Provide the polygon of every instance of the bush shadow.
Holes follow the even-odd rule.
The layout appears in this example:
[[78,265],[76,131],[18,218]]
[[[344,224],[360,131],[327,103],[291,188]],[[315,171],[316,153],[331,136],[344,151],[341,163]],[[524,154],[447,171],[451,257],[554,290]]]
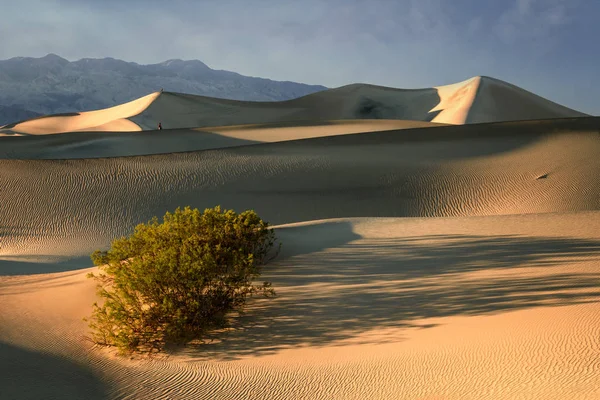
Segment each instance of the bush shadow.
[[[415,321],[428,318],[483,315],[542,306],[562,306],[600,301],[600,271],[580,272],[566,267],[582,261],[600,264],[600,241],[594,240],[542,237],[438,235],[434,236],[393,239],[366,239],[330,247],[326,252],[314,247],[288,254],[285,258],[266,268],[264,279],[272,281],[278,293],[278,298],[253,300],[246,313],[235,320],[231,331],[214,335],[202,344],[192,346],[182,351],[193,357],[229,360],[251,355],[268,355],[289,348],[334,345],[368,331],[381,328],[424,327]],[[383,343],[380,337],[375,343]]]

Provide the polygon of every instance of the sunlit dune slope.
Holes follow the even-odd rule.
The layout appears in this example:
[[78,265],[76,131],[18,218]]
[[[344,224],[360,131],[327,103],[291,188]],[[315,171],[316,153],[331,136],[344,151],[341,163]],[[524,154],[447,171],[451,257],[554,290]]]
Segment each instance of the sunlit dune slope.
[[153,93],[130,102],[105,109],[76,113],[44,116],[25,121],[4,126],[0,130],[4,130],[19,133],[38,135],[78,131],[139,131],[140,127],[128,119],[129,118],[140,113],[144,110],[158,97],[159,93]]

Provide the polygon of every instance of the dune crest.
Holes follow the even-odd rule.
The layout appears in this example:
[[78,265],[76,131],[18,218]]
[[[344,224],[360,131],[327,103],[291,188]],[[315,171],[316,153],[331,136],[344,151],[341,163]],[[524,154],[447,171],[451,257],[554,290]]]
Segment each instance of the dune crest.
[[460,124],[483,123],[501,121],[513,121],[558,118],[581,117],[586,115],[553,102],[506,82],[494,78],[483,76],[478,76],[459,83],[444,86],[436,87],[441,102],[430,112],[439,112],[431,122],[451,124]]

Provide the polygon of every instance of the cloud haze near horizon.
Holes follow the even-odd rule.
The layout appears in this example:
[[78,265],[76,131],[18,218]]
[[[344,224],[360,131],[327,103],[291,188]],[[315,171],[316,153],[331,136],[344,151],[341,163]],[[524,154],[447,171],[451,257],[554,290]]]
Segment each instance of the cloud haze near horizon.
[[143,64],[159,62],[175,58],[201,60],[212,68],[230,70],[246,75],[324,85],[332,87],[358,82],[403,88],[431,87],[458,82],[477,75],[485,75],[504,80],[559,103],[595,115],[600,114],[600,82],[597,77],[600,56],[597,51],[600,26],[594,19],[600,14],[600,3],[592,0],[514,0],[499,2],[483,2],[476,0],[374,0],[367,2],[352,0],[316,1],[262,0],[258,3],[239,0],[206,1],[108,0],[23,0],[17,3],[2,0],[3,17],[0,26],[0,59],[21,56],[39,57],[52,52],[68,59],[112,57]]

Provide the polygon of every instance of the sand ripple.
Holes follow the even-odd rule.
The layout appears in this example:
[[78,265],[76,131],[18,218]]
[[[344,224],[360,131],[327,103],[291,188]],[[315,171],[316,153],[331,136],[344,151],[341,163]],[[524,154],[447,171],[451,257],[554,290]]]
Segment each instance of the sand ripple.
[[441,134],[428,141],[394,132],[369,133],[196,152],[139,157],[69,160],[0,160],[0,233],[2,240],[0,259],[22,263],[3,271],[26,273],[27,263],[41,257],[52,264],[57,259],[67,269],[82,256],[85,265],[90,265],[87,257],[95,248],[107,245],[112,238],[126,234],[138,223],[182,205],[204,208],[216,205],[237,209],[253,209],[273,224],[338,217],[494,215],[589,210],[600,209],[600,157],[600,141],[596,132],[525,135],[513,136],[509,126],[505,136],[499,135],[447,139]]
[[[78,366],[74,373],[86,378],[79,394],[92,387],[105,398],[132,399],[330,399],[397,398],[496,399],[500,398],[591,399],[600,396],[600,302],[600,247],[598,211],[586,213],[428,219],[366,219],[323,221],[280,227],[281,237],[291,244],[279,261],[268,269],[266,276],[278,286],[279,296],[271,301],[253,301],[242,319],[217,341],[173,351],[169,357],[150,360],[121,360],[104,351],[92,350],[82,338],[86,330],[79,317],[88,314],[94,291],[84,272],[0,278],[0,330],[3,342],[15,348],[51,355],[58,358],[22,358],[3,374],[5,394],[22,394],[35,377],[10,373],[39,365],[59,388],[70,380],[60,373],[68,362]],[[560,232],[539,236],[540,228],[560,225]]]

